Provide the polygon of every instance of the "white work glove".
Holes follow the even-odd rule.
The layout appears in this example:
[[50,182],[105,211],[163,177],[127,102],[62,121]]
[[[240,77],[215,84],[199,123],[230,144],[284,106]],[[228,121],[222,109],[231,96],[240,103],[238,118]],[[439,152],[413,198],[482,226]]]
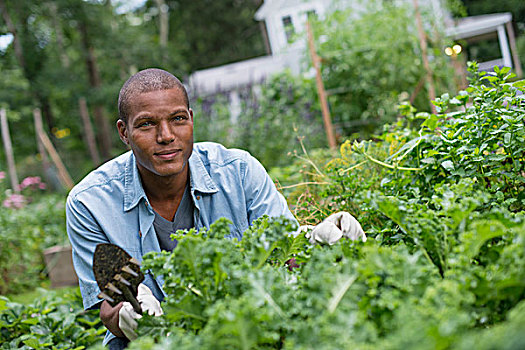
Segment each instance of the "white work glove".
[[[137,325],[136,319],[143,317],[134,311],[132,304],[128,302],[124,302],[122,307],[119,311],[119,327],[126,337],[130,340],[134,340],[138,337],[135,332]],[[150,315],[158,316],[163,315],[163,311],[158,300],[155,297],[151,291],[146,285],[141,283],[138,287],[137,300],[141,306],[142,310]]]
[[[324,243],[332,245],[341,239],[342,237],[346,237],[352,240],[356,240],[361,239],[364,243],[366,240],[366,236],[359,222],[350,214],[346,212],[339,212],[329,216],[319,224],[313,227],[311,231],[306,233],[305,237],[309,239],[310,243]],[[312,228],[312,226],[301,226],[301,230]]]

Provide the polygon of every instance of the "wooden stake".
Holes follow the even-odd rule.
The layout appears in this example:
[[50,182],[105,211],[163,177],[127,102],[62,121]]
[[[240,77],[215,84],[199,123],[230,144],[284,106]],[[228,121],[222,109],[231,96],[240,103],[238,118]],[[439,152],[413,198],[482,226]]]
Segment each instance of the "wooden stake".
[[[44,146],[40,139],[37,132],[36,134],[36,139],[37,143],[38,151],[41,157],[42,164],[44,171],[45,176],[48,183],[51,183],[51,178],[49,175],[50,164],[49,164],[46,151],[45,150]],[[40,109],[36,109],[32,111],[35,116],[35,113],[40,113]],[[40,119],[39,120],[41,121],[41,117],[39,117]]]
[[89,116],[86,100],[84,97],[80,97],[78,101],[79,105],[80,113],[85,133],[84,133],[90,154],[92,160],[95,166],[100,165],[100,158],[98,150],[96,144],[95,136]]
[[35,109],[33,112],[34,115],[35,129],[37,136],[38,137],[49,154],[58,171],[59,178],[61,182],[65,188],[70,189],[74,186],[74,183],[70,176],[61,159],[47,135],[44,131],[41,117],[41,113],[39,109]]
[[316,81],[317,89],[320,100],[324,125],[327,136],[328,141],[330,148],[335,149],[337,146],[332,124],[324,86],[322,79],[320,67],[320,59],[316,52],[312,30],[310,23],[311,22],[307,22],[307,31],[309,48],[310,54],[314,67],[316,71]]
[[19,185],[13,151],[10,137],[6,111],[3,107],[0,111],[0,116],[2,133],[2,137],[6,154],[8,165],[8,170],[12,189],[16,193],[20,193]]
[[[436,95],[432,75],[432,71],[429,64],[427,53],[427,45],[426,36],[423,29],[422,21],[418,5],[418,0],[413,0],[414,8],[416,19],[419,37],[420,44],[422,52],[422,58],[426,74],[428,85],[428,93],[430,101],[436,100]],[[431,109],[432,113],[436,114],[436,107],[430,102]]]
[[506,25],[507,32],[510,46],[513,59],[515,68],[515,71],[518,78],[521,78],[523,75],[523,71],[521,65],[520,59],[518,53],[516,43],[514,30],[512,24],[512,22],[507,22]]

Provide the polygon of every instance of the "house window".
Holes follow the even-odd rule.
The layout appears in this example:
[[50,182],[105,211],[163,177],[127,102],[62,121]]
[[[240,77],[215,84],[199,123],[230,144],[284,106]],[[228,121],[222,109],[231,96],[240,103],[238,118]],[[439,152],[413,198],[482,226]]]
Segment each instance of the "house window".
[[290,16],[286,16],[282,18],[282,21],[285,32],[287,42],[289,43],[293,40],[292,39],[294,32],[294,28],[291,17]]
[[314,20],[318,19],[318,16],[315,10],[311,9],[313,10],[310,10],[306,11],[306,19],[309,20]]

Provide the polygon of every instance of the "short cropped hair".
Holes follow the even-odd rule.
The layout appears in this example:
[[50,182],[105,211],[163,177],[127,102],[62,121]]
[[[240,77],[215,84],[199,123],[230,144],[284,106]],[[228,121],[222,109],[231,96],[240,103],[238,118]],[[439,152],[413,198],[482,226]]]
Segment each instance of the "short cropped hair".
[[183,97],[189,110],[189,99],[186,89],[179,79],[170,73],[164,70],[156,68],[150,68],[138,72],[130,77],[124,84],[119,92],[118,105],[119,118],[126,123],[129,115],[129,106],[132,99],[136,94],[145,93],[155,91],[172,89],[174,88],[178,89],[183,93]]

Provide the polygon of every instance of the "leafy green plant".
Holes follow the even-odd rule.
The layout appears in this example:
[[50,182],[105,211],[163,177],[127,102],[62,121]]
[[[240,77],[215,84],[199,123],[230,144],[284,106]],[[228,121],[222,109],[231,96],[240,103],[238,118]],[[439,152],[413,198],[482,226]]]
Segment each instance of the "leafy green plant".
[[[180,231],[173,235],[179,244],[173,252],[150,253],[144,257],[143,268],[163,278],[166,297],[162,304],[165,314],[158,317],[145,315],[138,321],[140,338],[130,344],[130,349],[342,349],[353,348],[376,349],[469,349],[481,339],[481,348],[517,349],[523,346],[522,330],[525,294],[525,216],[521,199],[523,167],[513,159],[523,156],[523,104],[516,91],[524,88],[521,82],[508,84],[510,74],[505,68],[490,74],[479,74],[472,64],[473,78],[471,86],[453,98],[444,95],[435,101],[440,114],[418,113],[411,105],[400,106],[404,118],[389,126],[374,141],[344,142],[335,158],[330,152],[295,153],[297,163],[278,172],[295,182],[291,188],[282,180],[285,192],[297,202],[294,209],[301,222],[316,224],[329,213],[341,210],[349,211],[359,219],[368,235],[367,242],[355,242],[344,239],[332,246],[313,245],[285,219],[260,218],[246,231],[241,240],[230,240],[230,223],[223,218],[208,229]],[[34,336],[40,342],[39,327],[26,329],[28,336],[8,340],[16,345],[37,346]],[[42,338],[46,347],[55,342],[61,346],[63,339]],[[476,157],[485,151],[487,166]]]
[[97,311],[84,311],[78,287],[75,292],[64,295],[60,297],[51,292],[29,304],[20,304],[11,302],[6,298],[0,296],[0,349],[84,349],[102,340],[102,336],[105,331],[101,324]]
[[297,134],[303,135],[309,148],[325,147],[326,143],[321,116],[320,106],[316,103],[317,97],[314,80],[294,75],[287,71],[270,78],[261,84],[254,84],[246,87],[239,91],[240,102],[238,118],[233,118],[228,96],[220,93],[212,96],[198,97],[192,103],[195,113],[195,133],[197,141],[217,141],[228,147],[235,147],[247,150],[253,154],[268,168],[286,165],[288,160],[284,155],[296,148],[296,138]]
[[[229,223],[226,219],[219,220],[210,226],[209,230],[204,229],[199,231],[191,230],[187,233],[180,231],[173,236],[178,240],[178,248],[171,253],[147,254],[143,265],[145,269],[151,269],[155,274],[164,276],[164,289],[168,296],[166,300],[167,319],[170,323],[197,330],[205,326],[210,317],[208,308],[224,298],[234,298],[240,296],[244,290],[250,288],[251,282],[244,280],[241,276],[259,269],[268,261],[275,266],[283,266],[287,260],[303,252],[303,246],[306,242],[303,236],[298,237],[288,236],[283,233],[295,230],[287,220],[269,222],[267,218],[258,220],[254,227],[247,230],[241,242],[223,238],[230,234]],[[158,327],[149,328],[158,334]],[[168,333],[169,328],[162,333]]]
[[[1,197],[2,206],[0,206],[0,227],[2,227],[2,238],[0,242],[0,294],[14,293],[36,287],[46,279],[43,256],[43,250],[52,246],[67,243],[67,237],[64,226],[65,221],[64,200],[62,196],[55,194],[48,194],[38,193],[42,183],[35,178],[23,182],[22,194],[15,194],[5,191],[6,195]],[[36,186],[35,190],[30,189]]]
[[[349,136],[355,134],[362,138],[368,138],[379,128],[386,123],[391,123],[397,118],[398,112],[396,107],[401,100],[411,100],[420,109],[429,110],[428,95],[424,86],[425,73],[412,5],[375,0],[373,1],[354,1],[350,8],[329,14],[325,20],[316,22],[313,30],[319,38],[319,54],[322,58],[323,78],[327,90],[330,94],[331,111],[342,135]],[[444,25],[436,21],[436,16],[422,4],[422,8],[429,48],[429,53],[433,58],[431,64],[436,91],[446,91],[454,88],[451,83],[453,79],[450,63],[442,51],[444,35],[440,34]]]
[[[271,247],[279,246],[258,235],[249,235],[239,242],[220,239],[228,230],[227,222],[219,222],[211,230],[177,235],[178,242],[198,247],[199,257],[176,251],[147,257],[145,266],[164,273],[168,298],[163,305],[166,313],[163,317],[145,317],[139,321],[140,339],[130,345],[130,349],[229,349],[310,349],[318,343],[330,348],[417,349],[454,348],[473,335],[495,337],[501,332],[514,338],[506,340],[508,344],[520,343],[520,333],[514,332],[520,319],[521,302],[525,297],[524,275],[525,251],[523,231],[525,220],[509,212],[491,212],[480,218],[471,210],[459,218],[456,210],[468,204],[451,201],[451,206],[442,208],[441,214],[451,231],[455,221],[466,222],[447,234],[456,235],[443,259],[447,259],[446,270],[443,275],[423,250],[411,244],[382,245],[370,239],[367,243],[343,241],[333,246],[310,246],[304,241],[297,253],[304,260],[298,270],[284,269],[272,259]],[[286,237],[287,227],[279,220],[271,222],[265,220],[256,224],[262,232],[280,231],[285,240],[304,240],[302,236]],[[495,233],[486,234],[485,225],[500,227]],[[258,256],[265,250],[265,265],[260,266]],[[505,267],[511,256],[515,265],[511,270]],[[511,322],[505,323],[506,315],[511,315]],[[409,215],[421,217],[420,211]],[[254,249],[260,244],[268,249]],[[446,195],[434,201],[441,203]],[[198,276],[188,270],[199,271]]]

